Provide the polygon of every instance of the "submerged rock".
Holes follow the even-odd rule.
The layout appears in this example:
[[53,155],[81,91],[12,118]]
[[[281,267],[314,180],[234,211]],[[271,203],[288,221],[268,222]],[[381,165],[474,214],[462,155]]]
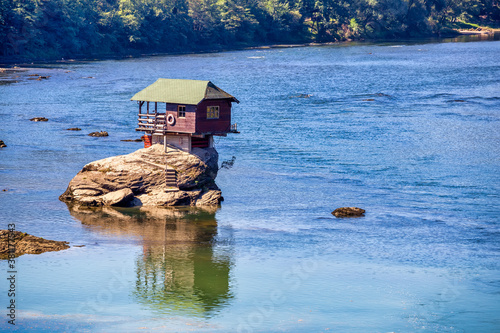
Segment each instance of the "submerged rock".
[[108,132],[104,131],[100,131],[102,132],[93,132],[88,134],[88,136],[97,137],[105,137],[109,136]]
[[[223,200],[220,190],[215,183],[218,169],[218,152],[212,148],[194,148],[191,154],[170,146],[166,154],[163,145],[156,144],[148,148],[144,148],[127,155],[116,156],[89,163],[71,180],[65,193],[60,196],[60,200],[69,203],[92,207],[105,206],[119,206],[123,207],[138,206],[210,206],[217,205]],[[166,167],[165,160],[170,168],[176,171],[177,183],[177,188],[171,188],[166,185],[165,171]]]
[[[10,254],[17,256],[24,254],[38,254],[50,251],[60,251],[69,248],[68,242],[48,240],[18,231],[0,230],[0,257],[6,257]],[[10,246],[10,252],[9,249],[9,244]]]
[[332,213],[335,217],[357,217],[364,216],[365,210],[360,208],[354,207],[342,207],[334,210]]
[[65,130],[72,131],[81,131],[81,128],[75,127],[73,128],[69,128]]
[[290,97],[299,98],[309,98],[313,96],[310,94],[297,94],[299,95],[294,95]]

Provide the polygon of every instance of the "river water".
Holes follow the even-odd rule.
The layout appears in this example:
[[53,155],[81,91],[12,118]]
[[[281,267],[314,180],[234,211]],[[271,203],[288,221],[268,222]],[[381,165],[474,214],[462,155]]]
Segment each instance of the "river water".
[[[88,62],[65,61],[9,75],[0,86],[0,138],[9,146],[0,150],[0,182],[1,230],[13,222],[18,230],[49,239],[70,241],[70,250],[17,258],[16,329],[20,331],[63,331],[134,332],[139,331],[282,332],[500,332],[500,267],[499,262],[500,238],[500,41],[460,43],[357,43],[310,47],[260,49],[210,54],[150,57]],[[141,136],[135,130],[138,107],[129,97],[161,77],[210,80],[242,101],[233,107],[233,119],[241,133],[215,140],[221,161],[236,157],[234,167],[220,170],[217,180],[225,200],[215,213],[189,209],[140,211],[133,209],[87,211],[70,208],[58,200],[73,176],[88,162],[137,150],[143,143],[119,141]],[[7,262],[3,260],[0,280],[2,316],[0,329],[14,328],[7,323]],[[365,218],[337,219],[330,212],[341,206],[357,206],[366,209]],[[110,137],[92,138],[86,133],[107,130]],[[47,117],[49,122],[29,122],[30,117]],[[51,77],[37,82],[30,73]],[[66,131],[77,126],[83,131]]]

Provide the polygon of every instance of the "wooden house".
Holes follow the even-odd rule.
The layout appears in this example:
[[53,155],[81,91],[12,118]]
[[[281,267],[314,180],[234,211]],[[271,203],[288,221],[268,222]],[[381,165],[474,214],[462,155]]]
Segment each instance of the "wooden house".
[[236,125],[231,125],[231,112],[232,102],[240,103],[237,99],[209,81],[194,80],[164,79],[160,78],[154,83],[134,95],[131,99],[138,102],[139,108],[138,126],[135,130],[145,132],[145,147],[155,143],[167,144],[175,146],[189,153],[193,147],[213,147],[213,136],[224,136],[232,132],[237,132]]

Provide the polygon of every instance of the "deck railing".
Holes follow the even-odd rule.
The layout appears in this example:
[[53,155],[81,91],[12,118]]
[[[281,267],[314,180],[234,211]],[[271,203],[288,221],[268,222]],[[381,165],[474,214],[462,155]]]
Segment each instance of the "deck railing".
[[230,132],[233,133],[240,133],[237,129],[237,123],[233,124],[230,127]]
[[145,131],[158,132],[163,133],[167,131],[166,117],[165,113],[152,113],[148,114],[140,113],[138,115],[138,126],[137,131]]
[[[147,132],[159,134],[166,134],[168,130],[175,131],[175,127],[169,126],[167,122],[167,113],[138,113],[138,126],[135,131]],[[229,133],[240,133],[237,128],[237,124],[230,124]],[[225,129],[227,130],[219,132],[222,133],[228,133],[227,128]]]

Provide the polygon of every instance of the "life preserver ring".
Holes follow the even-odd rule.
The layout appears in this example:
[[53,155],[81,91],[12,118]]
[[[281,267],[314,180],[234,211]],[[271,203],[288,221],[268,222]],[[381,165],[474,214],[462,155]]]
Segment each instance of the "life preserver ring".
[[170,125],[174,125],[175,123],[175,117],[171,114],[170,113],[167,117],[167,123]]

